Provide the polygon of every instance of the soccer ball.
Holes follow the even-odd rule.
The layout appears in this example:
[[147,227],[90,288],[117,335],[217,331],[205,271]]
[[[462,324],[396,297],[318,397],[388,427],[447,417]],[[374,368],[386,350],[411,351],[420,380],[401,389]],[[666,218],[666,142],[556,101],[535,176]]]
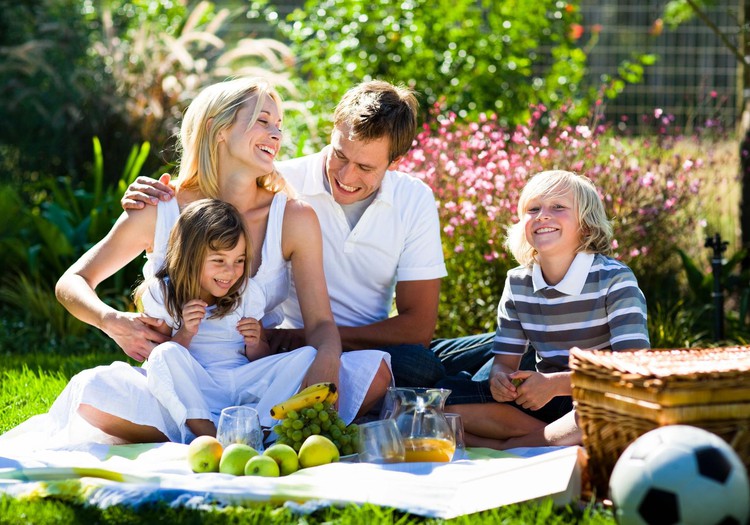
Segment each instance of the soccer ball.
[[704,525],[745,525],[750,511],[750,488],[747,471],[737,454],[723,439],[712,433],[696,427],[684,425],[668,425],[653,430],[639,437],[622,453],[613,470],[609,484],[610,496],[615,509],[615,520],[622,525],[638,524],[643,525],[689,524]]

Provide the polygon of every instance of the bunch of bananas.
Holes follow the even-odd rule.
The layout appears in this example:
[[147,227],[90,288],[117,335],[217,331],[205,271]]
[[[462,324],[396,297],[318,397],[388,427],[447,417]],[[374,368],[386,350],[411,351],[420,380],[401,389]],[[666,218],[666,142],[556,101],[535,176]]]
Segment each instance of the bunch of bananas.
[[271,416],[281,421],[272,428],[277,437],[277,443],[287,444],[298,451],[307,437],[314,435],[321,435],[329,439],[335,444],[341,455],[353,454],[357,448],[357,437],[358,429],[356,424],[346,425],[345,421],[341,419],[333,404],[338,398],[337,389],[335,383],[318,383],[304,389],[287,400],[272,407]]
[[338,390],[335,383],[331,382],[321,382],[309,386],[299,392],[285,401],[273,406],[270,411],[270,415],[275,419],[284,419],[290,411],[298,411],[312,406],[316,403],[321,403],[326,402],[333,405],[338,398]]

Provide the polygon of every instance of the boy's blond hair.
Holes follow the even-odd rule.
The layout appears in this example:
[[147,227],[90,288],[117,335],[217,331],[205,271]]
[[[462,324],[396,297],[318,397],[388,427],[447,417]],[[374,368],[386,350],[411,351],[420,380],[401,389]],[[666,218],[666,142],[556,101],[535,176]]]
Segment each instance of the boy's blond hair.
[[611,244],[613,233],[611,222],[607,217],[602,200],[594,184],[586,177],[572,172],[561,170],[551,170],[538,173],[529,180],[522,191],[518,204],[517,213],[520,220],[509,228],[505,246],[522,266],[531,267],[536,260],[537,251],[529,244],[526,238],[523,223],[523,217],[531,200],[541,196],[552,197],[571,191],[579,220],[581,243],[576,252],[588,252],[609,255],[612,250]]

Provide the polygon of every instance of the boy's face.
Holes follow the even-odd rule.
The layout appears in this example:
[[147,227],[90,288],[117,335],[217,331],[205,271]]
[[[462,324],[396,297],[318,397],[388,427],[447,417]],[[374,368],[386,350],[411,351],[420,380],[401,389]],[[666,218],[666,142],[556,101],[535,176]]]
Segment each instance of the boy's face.
[[350,127],[345,124],[334,127],[331,137],[331,145],[326,160],[325,168],[332,194],[336,202],[343,205],[350,204],[363,200],[377,192],[381,185],[386,171],[394,168],[399,159],[389,162],[389,152],[390,142],[388,137],[383,137],[366,142],[350,139]]
[[540,259],[552,256],[571,256],[575,254],[581,243],[580,226],[574,198],[572,191],[567,192],[554,196],[539,196],[528,201],[523,218],[525,235],[527,240],[538,252]]

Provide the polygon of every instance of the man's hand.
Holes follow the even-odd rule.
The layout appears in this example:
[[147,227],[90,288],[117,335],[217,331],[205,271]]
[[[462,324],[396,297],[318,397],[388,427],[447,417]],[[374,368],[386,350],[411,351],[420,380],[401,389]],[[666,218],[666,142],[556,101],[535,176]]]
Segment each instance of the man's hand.
[[146,360],[152,351],[157,345],[170,340],[170,336],[160,331],[168,329],[162,320],[150,317],[140,313],[116,312],[116,314],[106,317],[103,323],[102,330],[122,348],[126,355],[139,362]]
[[162,174],[158,180],[149,177],[141,176],[136,179],[128,188],[121,199],[121,205],[125,210],[134,209],[141,209],[146,205],[156,205],[160,200],[167,201],[171,199],[174,195],[174,191],[170,183],[171,179],[169,174]]
[[267,336],[271,354],[282,353],[296,349],[306,345],[305,335],[303,329],[270,329],[265,331],[266,336]]

